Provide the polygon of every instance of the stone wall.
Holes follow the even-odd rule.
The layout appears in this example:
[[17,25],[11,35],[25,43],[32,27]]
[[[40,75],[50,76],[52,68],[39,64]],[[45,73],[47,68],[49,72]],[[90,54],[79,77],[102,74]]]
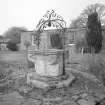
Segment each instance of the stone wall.
[[[68,28],[66,29],[65,30],[65,31],[62,35],[62,37],[65,36],[65,44],[68,45],[72,43],[76,43],[77,40],[80,40],[84,38],[85,36],[86,30],[87,29],[83,28],[78,29],[80,28],[76,29],[72,29]],[[24,44],[25,40],[28,40],[31,44],[32,40],[33,31],[25,31],[27,32],[23,32],[21,35],[21,39],[20,50],[25,50],[26,48]],[[46,32],[46,34],[55,33],[59,33],[59,30],[45,30],[43,33],[45,34]],[[102,31],[103,37],[104,40],[103,41],[103,49],[105,46],[105,27],[103,27],[103,33]]]
[[26,46],[24,45],[25,41],[30,41],[28,42],[32,43],[32,37],[33,31],[25,31],[27,32],[22,32],[21,35],[21,41],[20,46],[20,50],[26,50]]

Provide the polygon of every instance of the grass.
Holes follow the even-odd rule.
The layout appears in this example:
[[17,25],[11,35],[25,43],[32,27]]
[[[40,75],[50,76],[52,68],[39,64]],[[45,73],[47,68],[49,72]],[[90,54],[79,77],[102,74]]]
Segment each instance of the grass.
[[101,81],[102,81],[105,86],[105,55],[103,54],[72,54],[74,55],[70,55],[69,64],[68,65],[72,68],[83,71],[84,72],[88,73],[95,76]]
[[84,71],[85,71],[96,76],[98,79],[102,81],[105,86],[105,57],[103,55],[99,54],[100,55],[89,55],[85,56],[83,59],[82,58],[80,63],[84,66]]

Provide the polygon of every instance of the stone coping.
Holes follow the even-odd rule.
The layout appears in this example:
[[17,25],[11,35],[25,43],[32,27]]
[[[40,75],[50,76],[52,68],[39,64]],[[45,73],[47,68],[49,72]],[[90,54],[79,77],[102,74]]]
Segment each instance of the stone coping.
[[54,76],[56,77],[46,76],[41,76],[36,73],[37,72],[34,72],[27,74],[30,75],[31,79],[35,80],[33,79],[39,80],[45,82],[55,81],[59,81],[67,79],[69,76],[68,74],[64,75]]
[[[44,79],[40,80],[39,78],[32,78],[31,76],[27,77],[29,78],[27,82],[27,84],[32,85],[30,86],[38,88],[48,90],[51,88],[55,88],[68,87],[72,82],[75,78],[74,75],[73,76],[70,72],[67,77],[68,78],[59,79],[61,80],[56,80],[56,78],[53,82],[53,79],[49,81],[45,81]],[[48,79],[48,78],[47,77],[47,79]]]
[[54,49],[49,49],[45,50],[29,50],[28,53],[31,54],[46,55],[52,55],[55,54],[53,55],[57,54],[64,53],[64,50]]

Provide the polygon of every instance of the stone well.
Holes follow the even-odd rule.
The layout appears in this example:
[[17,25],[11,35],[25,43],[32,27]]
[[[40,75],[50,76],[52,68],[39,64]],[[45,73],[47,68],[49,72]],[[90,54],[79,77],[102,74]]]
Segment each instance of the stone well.
[[50,77],[54,77],[62,75],[63,71],[63,56],[62,58],[63,54],[63,50],[60,50],[52,49],[50,50],[40,51],[36,51],[30,52],[30,61],[32,59],[34,61],[35,69],[36,74],[42,76]]
[[45,89],[52,87],[58,88],[66,86],[66,87],[69,86],[70,83],[74,80],[74,76],[70,73],[71,74],[64,74],[65,67],[64,69],[64,57],[63,59],[64,54],[64,50],[58,49],[46,49],[44,50],[32,50],[28,52],[28,56],[29,60],[33,62],[34,64],[34,71],[29,73],[28,72],[27,79],[27,83],[32,85],[34,87]]
[[65,58],[64,53],[65,55],[64,41],[64,37],[62,37],[63,33],[64,32],[60,32],[60,30],[57,32],[52,33],[50,30],[48,33],[45,31],[44,32],[44,28],[49,27],[54,27],[62,29],[64,26],[65,28],[65,22],[61,16],[57,16],[57,15],[52,9],[51,13],[50,11],[47,11],[47,14],[45,14],[44,18],[42,18],[37,26],[37,30],[36,34],[34,34],[32,38],[33,38],[32,45],[30,46],[34,47],[34,48],[28,51],[28,59],[34,63],[34,71],[27,74],[27,83],[30,84],[34,87],[45,89],[50,87],[54,87],[57,88],[65,86],[69,86],[70,83],[74,80],[74,76],[71,74],[69,74],[65,73]]

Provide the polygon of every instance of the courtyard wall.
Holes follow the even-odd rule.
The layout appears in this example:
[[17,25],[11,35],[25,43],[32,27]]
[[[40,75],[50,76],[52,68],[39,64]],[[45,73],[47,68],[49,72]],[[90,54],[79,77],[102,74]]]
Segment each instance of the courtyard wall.
[[[65,35],[65,43],[67,47],[69,44],[77,43],[76,42],[85,38],[86,30],[86,28],[78,28],[76,29],[66,28],[63,34],[62,35],[63,38]],[[26,48],[24,44],[24,43],[26,40],[30,42],[31,44],[33,40],[32,41],[32,37],[35,33],[35,31],[26,31],[21,33],[21,37],[20,50],[25,50]],[[41,32],[45,34],[45,33],[48,34],[57,33],[60,31],[58,30],[54,29],[56,30],[52,29],[54,30],[44,30],[44,32]],[[103,40],[103,48],[105,48],[105,28],[104,26],[102,30]]]
[[[26,46],[25,48],[24,43],[26,40],[30,42],[31,44],[32,40],[32,36],[34,32],[32,31],[26,31],[22,33],[21,36],[20,51],[15,52],[9,51],[0,51],[0,61],[12,62],[16,62],[25,63],[26,61],[26,51],[25,53]],[[77,29],[68,29],[70,28],[66,29],[64,33],[66,37],[65,36],[66,41],[65,41],[67,46],[66,49],[69,50],[69,55],[68,60],[71,62],[76,62],[81,60],[84,55],[76,52],[75,50],[75,46],[69,46],[69,44],[73,44],[73,43],[75,44],[77,40],[80,40],[84,38],[85,36],[86,30],[85,28]],[[102,36],[103,34],[103,44],[102,51],[101,51],[103,54],[104,56],[105,52],[105,27],[103,27]],[[57,30],[47,30],[45,31],[43,32],[45,33],[56,33]]]

